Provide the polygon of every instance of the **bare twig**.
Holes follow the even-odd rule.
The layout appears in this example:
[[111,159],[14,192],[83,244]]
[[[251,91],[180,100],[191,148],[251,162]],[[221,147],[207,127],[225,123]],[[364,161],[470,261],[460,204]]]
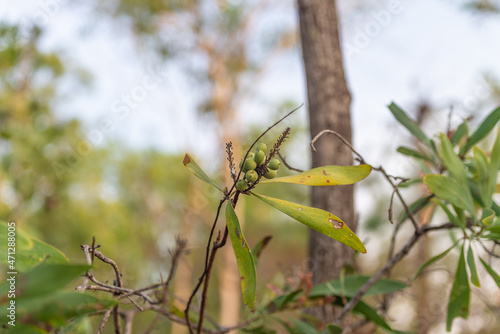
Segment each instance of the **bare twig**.
[[103,319],[96,332],[96,334],[101,334],[113,310],[111,307],[110,309],[106,310],[104,315]]
[[399,252],[395,255],[365,283],[344,307],[335,322],[340,324],[344,317],[351,312],[355,305],[359,302],[362,297],[381,277],[387,273],[403,258],[408,254],[411,249],[420,238],[428,232],[454,228],[457,227],[451,223],[446,223],[438,226],[429,226],[427,225],[415,231],[414,235],[407,242]]
[[282,156],[280,152],[277,152],[278,155],[281,159],[286,167],[290,170],[298,172],[303,172],[303,170],[296,168],[293,167],[289,165],[285,159],[286,158]]

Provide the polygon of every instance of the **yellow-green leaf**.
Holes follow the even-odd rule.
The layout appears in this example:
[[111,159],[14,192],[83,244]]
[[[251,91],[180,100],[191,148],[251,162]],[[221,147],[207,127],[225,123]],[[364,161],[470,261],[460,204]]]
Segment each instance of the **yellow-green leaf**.
[[366,164],[355,166],[332,166],[334,165],[319,167],[293,175],[271,179],[261,180],[260,183],[274,183],[278,182],[283,183],[290,183],[314,186],[321,186],[344,185],[353,184],[362,180],[370,174],[371,170],[371,166]]
[[464,191],[464,187],[458,183],[458,182],[451,178],[441,175],[429,174],[431,175],[426,175],[423,179],[424,182],[434,194],[442,199],[446,200],[458,207],[468,211],[475,217],[475,212],[474,205],[470,191]]
[[186,154],[184,158],[183,163],[192,173],[200,179],[208,184],[213,186],[222,192],[224,191],[207,175],[191,157],[189,154]]
[[306,206],[254,193],[252,195],[281,211],[296,220],[311,228],[344,244],[362,253],[366,253],[366,250],[363,244],[357,236],[341,219],[326,211],[316,208]]
[[245,239],[235,212],[230,201],[229,200],[226,209],[226,222],[230,238],[236,258],[240,277],[242,293],[244,302],[252,311],[255,310],[256,294],[256,270],[253,256],[250,248]]

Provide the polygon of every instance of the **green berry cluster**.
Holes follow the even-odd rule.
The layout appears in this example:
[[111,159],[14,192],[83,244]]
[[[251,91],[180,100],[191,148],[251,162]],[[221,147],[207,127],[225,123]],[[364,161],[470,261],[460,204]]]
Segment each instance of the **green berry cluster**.
[[245,191],[249,185],[257,181],[259,177],[259,173],[266,178],[270,179],[275,178],[281,162],[277,159],[271,159],[268,164],[264,170],[264,165],[266,161],[266,157],[267,145],[264,143],[259,143],[256,147],[255,152],[249,152],[245,161],[240,161],[239,167],[245,175],[244,179],[237,180],[236,186],[239,191]]

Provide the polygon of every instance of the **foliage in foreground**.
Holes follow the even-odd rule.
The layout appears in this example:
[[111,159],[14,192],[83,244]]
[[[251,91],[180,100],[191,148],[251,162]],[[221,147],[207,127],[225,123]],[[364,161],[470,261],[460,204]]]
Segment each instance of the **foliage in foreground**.
[[[483,150],[486,136],[494,129],[500,119],[500,108],[496,109],[470,134],[467,120],[447,133],[430,138],[394,103],[388,107],[399,122],[407,128],[418,140],[417,148],[400,147],[398,151],[417,160],[424,175],[414,180],[403,180],[388,175],[382,167],[372,168],[384,175],[406,210],[395,226],[395,231],[404,223],[412,223],[415,233],[407,240],[398,240],[404,245],[401,249],[392,253],[390,259],[373,275],[343,275],[337,279],[315,286],[311,284],[310,276],[303,274],[298,281],[283,288],[270,300],[259,300],[256,293],[258,260],[267,241],[263,240],[253,247],[247,243],[234,210],[239,196],[250,195],[268,204],[296,220],[329,236],[361,252],[365,251],[365,247],[340,219],[325,211],[254,192],[260,182],[276,184],[286,182],[317,186],[354,183],[366,177],[372,169],[359,154],[355,152],[361,165],[348,167],[328,166],[285,177],[266,177],[268,165],[274,158],[286,132],[266,155],[245,171],[236,170],[230,144],[227,150],[233,182],[231,187],[223,187],[215,183],[188,154],[183,163],[200,179],[218,189],[222,197],[216,215],[225,211],[226,225],[211,243],[217,222],[215,218],[207,249],[205,267],[193,295],[204,282],[202,302],[207,298],[208,279],[216,253],[228,236],[234,250],[242,280],[241,284],[243,299],[253,312],[246,320],[231,327],[223,327],[211,322],[202,323],[205,316],[203,305],[196,310],[188,304],[184,312],[174,305],[168,290],[174,277],[176,264],[185,249],[185,242],[179,239],[172,253],[172,266],[169,274],[162,282],[136,290],[123,286],[119,265],[97,250],[95,245],[82,245],[88,264],[93,264],[94,258],[111,265],[116,276],[114,284],[97,280],[87,265],[70,265],[63,254],[52,247],[17,230],[17,249],[16,268],[19,272],[16,290],[16,327],[7,327],[9,333],[23,332],[48,333],[58,329],[62,332],[92,332],[87,323],[88,314],[103,316],[106,321],[112,313],[123,320],[125,333],[131,330],[134,315],[143,312],[152,312],[176,322],[187,324],[193,332],[202,329],[221,334],[235,328],[247,333],[273,333],[269,320],[274,321],[291,333],[341,333],[345,328],[356,329],[342,322],[348,313],[389,333],[399,332],[391,327],[376,302],[408,287],[401,281],[384,278],[398,262],[402,260],[424,235],[436,231],[448,231],[452,246],[433,257],[411,275],[416,279],[438,261],[452,253],[459,253],[453,283],[447,287],[449,294],[447,305],[446,327],[449,332],[456,317],[468,318],[472,285],[480,287],[482,282],[491,278],[500,289],[500,277],[491,262],[491,257],[497,256],[494,248],[500,241],[500,209],[493,196],[497,190],[497,176],[500,165],[500,129],[489,149]],[[321,324],[309,316],[285,321],[278,315],[284,311],[331,304],[343,310],[333,324]],[[401,188],[415,187],[424,183],[430,191],[412,204],[406,204],[400,192]],[[418,221],[416,213],[425,208],[442,212],[448,221],[439,223],[434,219],[426,226]],[[0,286],[2,317],[7,318],[9,283]],[[84,273],[84,283],[78,287],[81,292],[67,292],[62,288]],[[2,223],[1,245],[8,245],[8,224]],[[9,266],[7,253],[2,249],[1,262]],[[246,183],[245,187],[236,188],[242,178]],[[101,291],[96,296],[84,290]],[[488,276],[480,277],[481,268]],[[111,298],[102,298],[102,293],[109,294]]]

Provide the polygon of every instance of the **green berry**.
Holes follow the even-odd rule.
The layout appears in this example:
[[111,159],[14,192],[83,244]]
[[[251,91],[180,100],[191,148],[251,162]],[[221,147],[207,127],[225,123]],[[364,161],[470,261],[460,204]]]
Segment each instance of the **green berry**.
[[244,163],[243,167],[243,171],[245,172],[250,170],[254,170],[257,166],[257,164],[254,159],[248,158],[247,158]]
[[249,152],[247,156],[247,159],[250,159],[248,158],[253,159],[255,155],[255,153],[254,152]]
[[239,169],[241,169],[243,164],[243,160],[240,160],[239,165]]
[[245,177],[247,181],[251,183],[255,182],[258,178],[258,175],[256,171],[254,170],[250,170],[246,173]]
[[241,191],[241,192],[246,190],[248,186],[247,182],[243,179],[239,179],[241,180],[238,180],[236,184],[236,188],[240,191]]
[[276,177],[277,173],[277,170],[269,169],[268,169],[266,173],[265,172],[264,177],[268,179],[272,179],[272,178]]
[[257,164],[258,165],[262,164],[265,160],[265,155],[264,151],[260,150],[258,150],[255,154],[254,159]]
[[277,159],[273,159],[269,162],[268,167],[269,169],[274,170],[278,170],[280,166],[280,161]]
[[259,143],[256,147],[256,151],[260,151],[258,150],[265,152],[267,151],[267,145],[264,143]]

